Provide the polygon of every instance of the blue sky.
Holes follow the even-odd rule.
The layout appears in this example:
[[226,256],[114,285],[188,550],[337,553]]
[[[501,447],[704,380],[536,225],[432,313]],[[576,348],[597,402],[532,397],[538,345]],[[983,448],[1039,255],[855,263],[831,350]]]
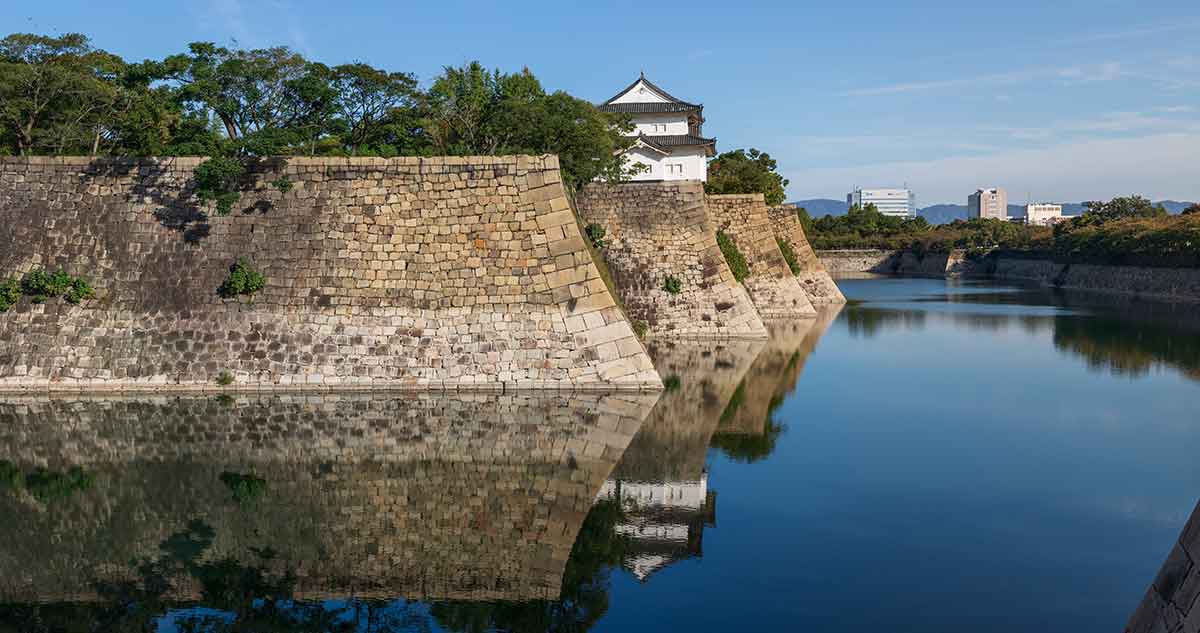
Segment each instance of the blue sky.
[[968,2],[751,3],[708,2],[476,3],[447,0],[435,3],[275,0],[145,0],[107,3],[55,0],[2,3],[0,19],[4,31],[85,32],[101,47],[130,58],[161,57],[199,39],[249,47],[284,44],[326,63],[363,61],[392,70],[411,71],[427,82],[443,65],[475,60],[510,71],[528,65],[547,86],[599,102],[645,71],[652,80],[681,98],[705,103],[706,134],[718,137],[720,150],[755,146],[778,158],[792,198],[841,197],[853,186],[912,186],[921,205],[964,200],[978,186],[1005,186],[1014,204],[1033,199],[1071,201],[1140,193],[1152,198],[1200,200],[1200,2],[1075,1],[974,3]]

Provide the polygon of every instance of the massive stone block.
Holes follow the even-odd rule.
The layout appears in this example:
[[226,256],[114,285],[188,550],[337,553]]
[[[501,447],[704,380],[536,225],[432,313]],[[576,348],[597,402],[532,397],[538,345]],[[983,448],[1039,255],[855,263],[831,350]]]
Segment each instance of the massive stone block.
[[[706,210],[702,183],[685,181],[668,183],[589,184],[579,193],[576,203],[583,222],[601,225],[606,232],[603,254],[629,318],[647,322],[649,335],[682,339],[713,338],[766,338],[767,332],[746,290],[735,280],[716,243],[715,230]],[[680,281],[680,292],[674,295],[663,288],[668,277]]]
[[732,238],[749,264],[750,274],[743,282],[761,316],[766,318],[813,317],[817,313],[793,274],[777,244],[762,194],[744,195],[707,195],[707,206],[717,228]]
[[[191,171],[204,159],[0,158],[0,277],[18,275],[40,266],[87,277],[98,288],[98,297],[73,307],[56,298],[36,306],[27,299],[0,317],[0,389],[199,388],[229,371],[238,387],[644,389],[662,386],[647,355],[603,283],[585,245],[561,183],[556,157],[507,156],[376,159],[298,158],[253,167],[237,209],[224,218],[196,204]],[[227,299],[216,294],[232,264],[241,257],[266,274],[266,287],[249,298]],[[282,176],[294,183],[287,193],[267,184]]]
[[1197,505],[1145,594],[1142,601],[1134,611],[1124,629],[1125,633],[1153,633],[1163,631],[1182,633],[1200,633],[1200,566],[1196,562],[1200,557],[1200,505]]
[[768,216],[776,237],[789,245],[794,253],[799,270],[796,274],[797,279],[813,306],[845,303],[846,299],[812,248],[796,215],[795,205],[776,205],[768,208]]
[[[219,397],[0,397],[0,461],[24,475],[41,466],[56,474],[77,466],[93,482],[84,489],[60,491],[51,499],[28,485],[0,487],[0,533],[0,603],[95,602],[114,595],[103,590],[124,583],[164,591],[165,602],[200,600],[207,576],[196,570],[217,563],[270,579],[294,576],[287,594],[301,601],[340,598],[515,600],[558,599],[568,557],[593,500],[656,399],[656,394],[620,394],[524,392],[517,394],[286,394]],[[251,476],[262,483],[239,490],[237,482]]]

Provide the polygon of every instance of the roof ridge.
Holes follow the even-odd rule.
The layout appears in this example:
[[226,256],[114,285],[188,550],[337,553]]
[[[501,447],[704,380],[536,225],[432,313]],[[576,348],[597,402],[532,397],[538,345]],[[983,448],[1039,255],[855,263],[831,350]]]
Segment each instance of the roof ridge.
[[682,100],[672,95],[655,84],[645,77],[644,72],[642,72],[639,77],[630,84],[600,105],[608,105],[613,101],[626,93],[640,82],[644,82],[647,86],[656,91],[666,98],[671,102],[697,107],[703,107],[699,104],[696,104]]

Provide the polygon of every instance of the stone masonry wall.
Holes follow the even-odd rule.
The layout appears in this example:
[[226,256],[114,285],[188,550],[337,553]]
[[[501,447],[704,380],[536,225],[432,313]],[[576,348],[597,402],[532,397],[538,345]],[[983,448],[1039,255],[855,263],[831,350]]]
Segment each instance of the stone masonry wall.
[[812,248],[796,215],[796,207],[792,205],[776,205],[768,208],[768,215],[776,237],[791,246],[794,253],[800,270],[796,275],[797,279],[813,306],[845,303],[846,299]]
[[1179,538],[1174,544],[1156,577],[1148,588],[1142,601],[1131,616],[1125,628],[1125,633],[1200,633],[1200,560],[1200,504],[1193,511]]
[[706,197],[707,206],[718,230],[724,232],[733,240],[748,262],[750,274],[743,282],[760,314],[763,318],[814,317],[815,310],[787,264],[776,242],[762,194],[745,195],[714,195]]
[[900,253],[896,251],[868,249],[841,249],[816,251],[817,256],[828,271],[833,274],[868,272],[884,274],[894,273],[899,266],[900,260]]
[[[706,208],[702,184],[698,180],[666,183],[590,184],[583,188],[575,202],[583,222],[601,225],[606,232],[603,254],[629,318],[647,322],[649,335],[681,339],[746,337],[766,338],[767,332],[745,288],[735,280],[716,243],[715,230]],[[669,275],[681,281],[681,292],[673,295],[664,289],[664,281]]]
[[[556,157],[505,157],[297,159],[255,167],[237,208],[224,218],[196,205],[191,170],[204,159],[0,158],[0,276],[18,276],[39,265],[84,276],[98,289],[98,297],[75,307],[56,299],[35,306],[26,299],[0,317],[0,389],[205,388],[227,370],[241,388],[333,387],[464,388],[659,388],[661,384],[646,353],[604,285],[582,239],[562,185]],[[215,292],[238,257],[264,272],[267,286],[251,298],[223,299]],[[295,185],[285,194],[266,184],[283,175]]]
[[[655,401],[656,394],[521,394],[289,394],[217,397],[0,398],[0,458],[24,472],[43,465],[56,473],[76,465],[95,478],[92,487],[43,503],[23,489],[0,486],[0,515],[21,519],[0,522],[0,602],[95,601],[96,587],[123,581],[140,582],[138,561],[162,557],[164,543],[197,523],[211,529],[211,546],[199,553],[202,561],[232,560],[270,576],[295,573],[297,598],[366,597],[425,599],[557,599],[568,554],[593,500]],[[251,474],[266,481],[260,496],[241,503],[220,477],[225,472]],[[198,599],[202,587],[183,571],[170,575],[170,599]],[[276,554],[267,561],[254,554],[266,546]]]

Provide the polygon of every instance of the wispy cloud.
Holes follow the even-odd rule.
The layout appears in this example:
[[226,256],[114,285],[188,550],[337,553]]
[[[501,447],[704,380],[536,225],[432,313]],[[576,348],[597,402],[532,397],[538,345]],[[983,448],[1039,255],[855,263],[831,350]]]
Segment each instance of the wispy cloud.
[[969,86],[989,85],[993,87],[999,85],[1013,85],[1040,80],[1055,79],[1066,82],[1078,82],[1111,81],[1125,76],[1126,72],[1120,62],[1113,61],[1096,64],[1075,65],[1032,68],[1008,72],[987,74],[929,81],[905,82],[872,86],[845,91],[834,95],[841,97],[861,97],[926,92],[937,92]]
[[1087,33],[1066,37],[1062,41],[1071,42],[1093,42],[1142,38],[1161,35],[1168,33],[1190,31],[1200,29],[1200,20],[1188,19],[1181,19],[1165,22],[1142,25],[1114,31]]

